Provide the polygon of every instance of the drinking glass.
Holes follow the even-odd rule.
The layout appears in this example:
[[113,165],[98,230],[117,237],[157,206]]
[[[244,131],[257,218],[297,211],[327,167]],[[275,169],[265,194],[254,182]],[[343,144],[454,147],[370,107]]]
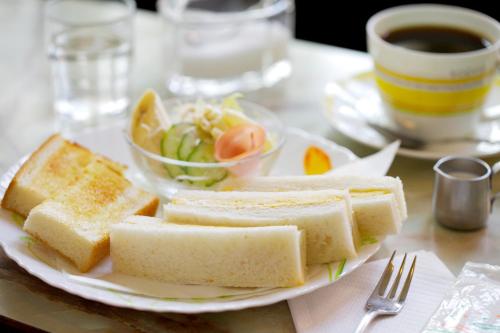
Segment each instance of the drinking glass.
[[239,0],[223,1],[158,0],[158,6],[166,25],[164,37],[164,56],[168,69],[166,86],[172,93],[179,95],[218,96],[238,91],[249,91],[271,86],[290,75],[291,67],[288,55],[288,44],[291,34],[294,6],[293,0]]
[[135,10],[135,2],[131,0],[109,0],[104,1],[82,0],[52,0],[47,3],[45,9],[45,37],[52,70],[54,101],[54,107],[60,127],[67,128],[68,126],[93,125],[124,115],[129,103],[129,81],[133,43],[133,17]]

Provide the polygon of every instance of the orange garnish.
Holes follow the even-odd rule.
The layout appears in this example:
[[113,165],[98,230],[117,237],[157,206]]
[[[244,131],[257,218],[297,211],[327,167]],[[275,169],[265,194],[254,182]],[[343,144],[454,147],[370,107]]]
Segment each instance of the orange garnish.
[[329,156],[321,148],[314,146],[310,146],[306,151],[304,158],[304,168],[305,174],[309,175],[313,175],[322,174],[331,170],[332,166]]
[[236,160],[255,154],[260,153],[264,147],[266,136],[265,130],[260,126],[252,124],[242,124],[231,128],[222,134],[217,140],[215,144],[215,158],[219,161],[223,162]]

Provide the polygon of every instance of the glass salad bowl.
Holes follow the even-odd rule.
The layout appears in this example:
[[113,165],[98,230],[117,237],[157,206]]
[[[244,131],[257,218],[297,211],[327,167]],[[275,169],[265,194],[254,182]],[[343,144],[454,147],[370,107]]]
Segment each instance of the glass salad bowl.
[[[236,160],[224,161],[216,161],[208,155],[213,155],[213,149],[204,147],[203,143],[193,144],[189,141],[189,137],[176,140],[166,140],[168,130],[161,140],[161,154],[155,153],[143,147],[132,139],[130,123],[125,132],[125,137],[131,150],[136,165],[149,184],[158,194],[168,198],[180,189],[220,189],[223,185],[224,180],[233,177],[245,177],[261,175],[267,175],[271,169],[285,141],[284,128],[277,116],[267,109],[254,103],[243,100],[238,100],[238,105],[249,120],[263,128],[270,143],[267,149],[257,154],[251,154]],[[181,118],[180,106],[190,103],[196,104],[196,100],[174,98],[163,101],[164,110],[172,124],[170,128],[174,131],[184,129],[186,125]],[[177,154],[164,154],[170,147]],[[180,159],[178,155],[184,155],[184,159]]]

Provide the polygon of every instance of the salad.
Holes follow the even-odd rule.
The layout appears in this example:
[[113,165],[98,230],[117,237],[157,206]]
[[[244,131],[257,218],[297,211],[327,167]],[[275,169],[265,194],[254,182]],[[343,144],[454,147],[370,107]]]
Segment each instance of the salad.
[[[234,94],[221,100],[200,100],[180,104],[167,112],[161,100],[154,91],[149,90],[142,97],[133,112],[130,124],[130,132],[132,141],[146,151],[159,155],[172,160],[190,162],[188,163],[164,163],[156,161],[151,161],[150,166],[156,174],[181,182],[197,186],[208,187],[215,185],[231,174],[240,176],[252,171],[252,157],[257,157],[273,149],[273,142],[265,128],[247,116],[238,101],[243,95]],[[248,158],[249,162],[245,167],[221,167],[216,163],[237,161]],[[211,163],[206,166],[192,163]]]

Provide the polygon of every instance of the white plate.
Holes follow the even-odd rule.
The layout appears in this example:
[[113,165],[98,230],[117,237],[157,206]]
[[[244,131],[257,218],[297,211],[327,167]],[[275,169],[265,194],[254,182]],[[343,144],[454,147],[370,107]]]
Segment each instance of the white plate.
[[[174,285],[120,275],[112,273],[110,259],[106,259],[88,273],[82,274],[63,258],[48,248],[39,243],[22,231],[20,218],[5,210],[0,210],[0,242],[6,254],[31,274],[51,285],[81,297],[110,305],[148,311],[188,313],[227,311],[265,305],[296,297],[333,283],[339,278],[345,276],[362,264],[380,248],[380,242],[375,239],[366,239],[357,258],[323,265],[316,265],[309,268],[306,283],[302,286],[291,288],[229,288],[186,285]],[[319,146],[328,153],[334,165],[340,166],[358,158],[348,150],[320,137],[309,134],[297,129],[291,129],[287,135],[287,141],[283,151],[276,163],[273,173],[283,174],[302,174],[302,157],[306,148],[311,145]],[[80,143],[95,151],[132,166],[132,160],[119,128],[91,132],[74,138]],[[23,161],[19,161],[0,179],[0,196],[2,196],[10,181]]]
[[[372,72],[364,72],[335,83],[343,87],[346,92],[356,100],[356,110],[350,105],[335,97],[327,85],[325,90],[327,102],[324,114],[334,128],[346,136],[355,141],[380,150],[392,142],[367,124],[363,119],[364,118],[388,128],[396,129],[392,121],[388,117],[376,88]],[[494,144],[485,142],[477,143],[462,142],[429,144],[423,149],[419,150],[404,148],[398,149],[398,154],[406,156],[424,159],[435,160],[448,155],[460,155],[473,156],[482,158],[499,154],[500,150],[500,125],[498,120],[491,120],[500,115],[500,89],[499,78],[497,78],[486,104],[484,119],[478,125],[476,131],[480,136],[499,143]]]

